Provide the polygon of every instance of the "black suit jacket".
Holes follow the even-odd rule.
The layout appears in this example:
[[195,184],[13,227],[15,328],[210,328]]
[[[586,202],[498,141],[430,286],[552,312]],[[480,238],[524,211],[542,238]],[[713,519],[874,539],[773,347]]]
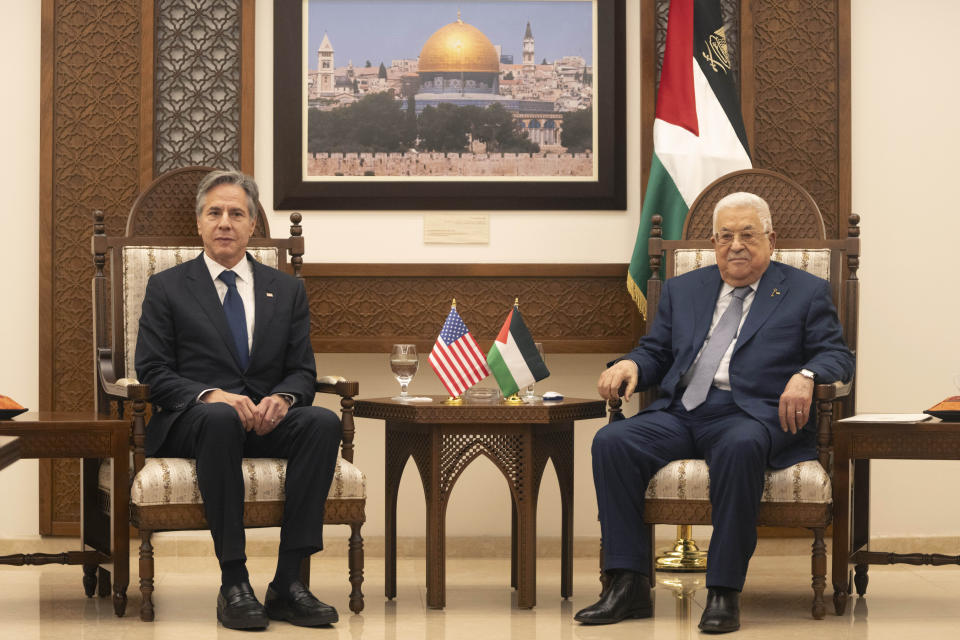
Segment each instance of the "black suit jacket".
[[256,262],[248,253],[254,276],[255,313],[254,334],[248,367],[241,371],[236,350],[217,291],[201,254],[195,259],[156,274],[149,279],[143,302],[135,355],[135,365],[139,381],[150,386],[154,413],[147,427],[145,449],[147,455],[155,455],[178,416],[196,403],[197,396],[204,390],[214,388],[248,396],[256,403],[268,395],[279,392],[295,395],[298,405],[312,405],[315,391],[316,368],[310,340],[309,311],[304,285],[299,279]]

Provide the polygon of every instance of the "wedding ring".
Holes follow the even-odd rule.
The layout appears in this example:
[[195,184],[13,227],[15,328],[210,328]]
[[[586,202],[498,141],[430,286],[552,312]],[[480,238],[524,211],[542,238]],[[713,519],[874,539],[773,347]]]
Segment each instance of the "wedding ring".
[[796,414],[798,414],[798,415],[803,413],[803,411],[802,410],[798,410],[797,412],[796,410]]

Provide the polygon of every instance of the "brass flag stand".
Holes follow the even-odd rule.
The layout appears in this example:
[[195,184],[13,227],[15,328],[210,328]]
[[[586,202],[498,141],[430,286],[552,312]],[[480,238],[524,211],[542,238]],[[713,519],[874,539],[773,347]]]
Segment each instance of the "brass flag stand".
[[677,525],[677,537],[673,549],[665,552],[656,558],[656,570],[661,571],[684,572],[705,572],[707,565],[707,552],[700,551],[692,535],[692,525]]

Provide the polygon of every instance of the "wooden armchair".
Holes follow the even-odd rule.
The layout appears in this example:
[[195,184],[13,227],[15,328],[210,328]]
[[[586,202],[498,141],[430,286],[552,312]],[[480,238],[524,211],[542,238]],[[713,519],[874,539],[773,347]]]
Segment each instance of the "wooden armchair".
[[[712,244],[712,211],[719,199],[732,192],[747,191],[763,197],[770,206],[777,239],[773,260],[784,262],[830,281],[833,298],[849,348],[856,352],[858,299],[859,216],[851,214],[846,239],[827,239],[822,216],[812,197],[798,183],[771,171],[752,169],[729,173],[708,186],[693,203],[685,221],[683,240],[662,240],[660,216],[654,216],[649,245],[651,272],[647,293],[650,324],[658,304],[663,280],[716,262]],[[807,528],[813,532],[812,558],[813,618],[824,618],[823,592],[826,584],[826,550],[823,533],[832,520],[831,460],[833,444],[831,429],[833,420],[853,414],[852,384],[817,384],[815,390],[818,460],[799,463],[784,470],[768,470],[758,518],[758,525]],[[707,464],[702,460],[678,460],[667,465],[651,479],[646,494],[644,518],[649,528],[656,524],[711,524]],[[623,418],[620,399],[610,401],[610,422]],[[655,399],[656,389],[645,390],[640,401],[644,406]]]
[[[129,215],[124,236],[107,237],[102,212],[95,212],[92,245],[95,269],[93,281],[96,388],[96,408],[101,415],[130,415],[131,429],[132,472],[130,498],[131,522],[141,531],[140,562],[141,620],[152,621],[155,615],[152,601],[154,565],[151,537],[155,531],[206,529],[207,525],[197,483],[195,460],[170,458],[144,458],[145,425],[150,397],[150,387],[136,382],[133,361],[142,300],[149,275],[199,255],[203,247],[196,231],[195,196],[198,183],[212,168],[190,167],[166,173],[153,182],[136,200]],[[340,395],[343,436],[336,472],[326,504],[325,523],[350,525],[349,554],[350,610],[362,611],[363,548],[360,530],[365,520],[365,476],[352,464],[354,451],[353,397],[358,394],[358,383],[327,376],[316,381],[316,392]],[[246,487],[244,520],[247,527],[269,527],[281,525],[286,460],[274,459],[244,459]],[[272,239],[262,207],[258,201],[257,227],[247,249],[257,260],[300,277],[304,246],[298,213],[293,213],[290,238]],[[109,505],[109,462],[100,467],[98,482],[101,504]],[[302,580],[308,585],[309,557],[302,568]]]

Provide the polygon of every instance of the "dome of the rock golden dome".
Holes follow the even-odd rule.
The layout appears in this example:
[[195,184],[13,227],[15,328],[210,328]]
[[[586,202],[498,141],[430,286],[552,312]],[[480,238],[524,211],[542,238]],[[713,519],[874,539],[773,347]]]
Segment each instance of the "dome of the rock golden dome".
[[418,72],[499,72],[499,59],[495,48],[488,38],[478,29],[459,20],[438,29],[424,44],[419,57]]

